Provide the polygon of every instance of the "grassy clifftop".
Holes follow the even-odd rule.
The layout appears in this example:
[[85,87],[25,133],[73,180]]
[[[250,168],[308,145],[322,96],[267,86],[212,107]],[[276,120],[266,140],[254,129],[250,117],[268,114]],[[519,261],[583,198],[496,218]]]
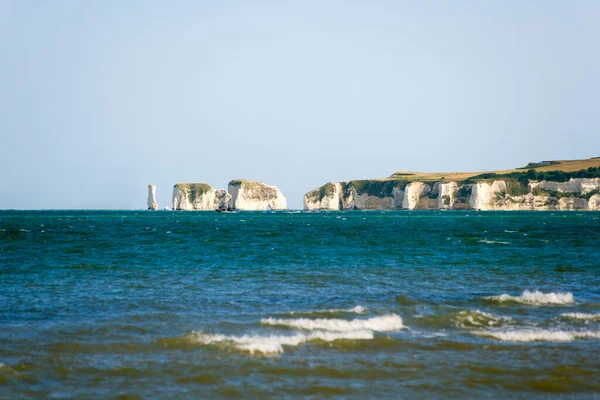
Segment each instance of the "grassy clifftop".
[[178,188],[183,193],[192,198],[195,198],[204,194],[212,189],[210,185],[203,183],[178,183],[173,186]]
[[538,173],[542,172],[559,171],[571,173],[589,169],[590,168],[600,168],[600,156],[583,160],[559,160],[536,162],[532,162],[523,167],[508,170],[469,172],[439,172],[427,173],[407,171],[399,171],[391,175],[388,179],[404,179],[412,181],[463,181],[471,179],[481,180],[490,179],[481,176],[493,174],[495,178],[504,177],[516,177],[518,174],[533,170]]

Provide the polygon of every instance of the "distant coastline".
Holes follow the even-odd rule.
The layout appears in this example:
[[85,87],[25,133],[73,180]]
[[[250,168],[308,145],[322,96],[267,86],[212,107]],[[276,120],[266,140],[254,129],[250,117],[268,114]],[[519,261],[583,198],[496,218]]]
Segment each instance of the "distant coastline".
[[350,210],[355,209],[408,210],[423,209],[464,210],[468,209],[481,210],[600,210],[600,157],[583,160],[542,161],[511,170],[465,173],[452,172],[432,173],[423,173],[407,171],[396,172],[386,179],[354,180],[347,182],[329,182],[309,192],[303,197],[304,210]]
[[[570,210],[600,210],[600,157],[581,160],[558,160],[535,162],[510,170],[479,172],[450,172],[426,173],[407,171],[399,171],[386,178],[337,182],[329,182],[306,193],[303,198],[303,210],[498,210],[502,211],[525,210],[553,211]],[[287,210],[287,199],[277,187],[257,181],[235,179],[229,182],[227,189],[215,189],[206,183],[178,183],[173,186],[172,204],[163,208],[169,210],[213,210],[222,211],[245,210]],[[148,187],[148,199],[147,206],[149,210],[158,210],[159,206],[156,200],[156,186],[151,183]]]

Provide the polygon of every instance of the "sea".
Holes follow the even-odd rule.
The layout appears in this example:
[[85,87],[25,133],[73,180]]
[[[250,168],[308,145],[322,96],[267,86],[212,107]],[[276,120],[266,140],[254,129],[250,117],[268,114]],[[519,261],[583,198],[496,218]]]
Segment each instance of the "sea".
[[295,211],[230,213],[170,211],[61,211],[0,211],[0,399],[175,399],[198,398],[354,398],[585,399],[600,398],[600,212],[362,211],[322,212]]

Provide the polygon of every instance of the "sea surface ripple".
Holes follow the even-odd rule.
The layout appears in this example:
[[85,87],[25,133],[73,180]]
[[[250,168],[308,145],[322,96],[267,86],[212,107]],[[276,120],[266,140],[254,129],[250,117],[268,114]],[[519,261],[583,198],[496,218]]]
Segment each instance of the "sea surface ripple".
[[337,212],[250,212],[228,213],[201,212],[83,211],[0,211],[0,398],[173,398],[232,397],[343,398],[545,398],[553,394],[572,399],[595,398],[600,391],[600,213],[594,212],[359,211]]

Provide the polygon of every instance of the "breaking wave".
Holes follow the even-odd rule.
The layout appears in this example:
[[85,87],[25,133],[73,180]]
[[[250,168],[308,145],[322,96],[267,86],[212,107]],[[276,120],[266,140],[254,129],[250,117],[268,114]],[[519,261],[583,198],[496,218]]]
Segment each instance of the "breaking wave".
[[399,330],[403,328],[403,322],[401,317],[395,314],[388,314],[390,315],[379,316],[366,319],[343,320],[341,319],[310,319],[306,318],[290,319],[279,319],[269,318],[261,319],[261,323],[265,325],[281,326],[285,326],[298,329],[309,330],[319,330],[339,332],[349,332],[363,330],[369,330],[382,332]]
[[374,338],[374,333],[369,330],[356,330],[347,332],[324,332],[320,331],[308,333],[297,333],[293,335],[275,335],[261,336],[257,335],[253,336],[248,335],[238,336],[215,334],[209,334],[201,332],[192,332],[189,336],[190,341],[204,345],[219,344],[230,345],[240,350],[248,352],[251,354],[260,353],[267,355],[273,355],[283,353],[283,346],[287,346],[294,347],[310,341],[324,341],[329,342],[342,339],[351,340],[370,340]]
[[525,290],[521,296],[512,296],[508,294],[504,294],[497,296],[493,296],[485,297],[485,300],[488,300],[500,302],[513,302],[532,305],[554,305],[573,304],[575,301],[571,292],[559,293],[545,293],[538,291],[533,291]]
[[560,317],[565,318],[577,320],[582,320],[587,322],[590,321],[600,321],[600,314],[575,313],[564,313],[560,315]]
[[372,340],[375,336],[375,331],[395,331],[403,328],[402,319],[398,315],[392,314],[366,319],[343,320],[339,319],[310,319],[306,318],[288,319],[281,319],[267,318],[260,321],[264,325],[282,326],[305,330],[310,332],[297,332],[287,335],[237,335],[211,334],[196,330],[184,338],[188,343],[231,347],[251,354],[260,353],[267,355],[275,355],[284,352],[284,346],[295,347],[307,342],[318,341],[332,342],[338,340]]
[[569,342],[578,339],[582,339],[591,338],[600,339],[600,331],[563,331],[541,330],[516,330],[514,331],[474,331],[473,333],[480,336],[489,337],[502,341],[523,342],[532,342],[536,341],[553,342]]

